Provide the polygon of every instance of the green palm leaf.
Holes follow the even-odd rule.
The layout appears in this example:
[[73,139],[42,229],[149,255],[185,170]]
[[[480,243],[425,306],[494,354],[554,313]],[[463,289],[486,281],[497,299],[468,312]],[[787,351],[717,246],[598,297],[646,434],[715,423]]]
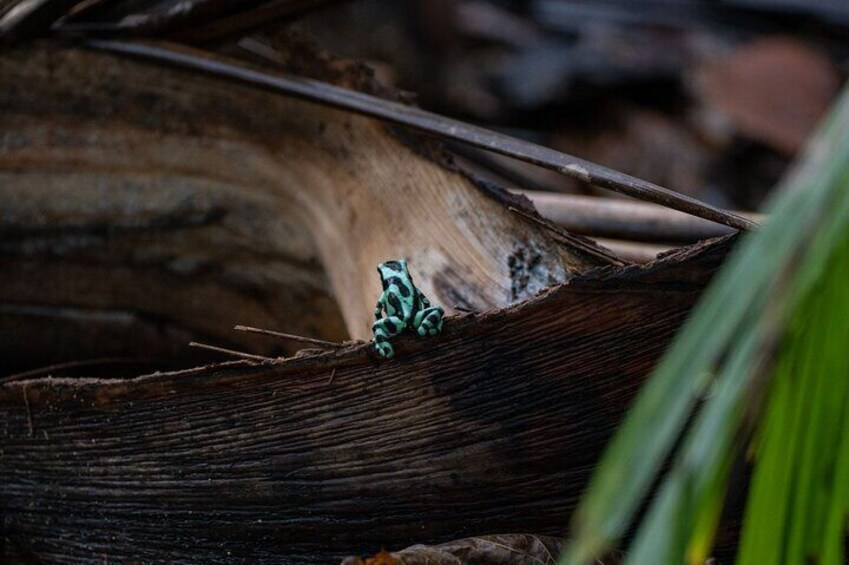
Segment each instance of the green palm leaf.
[[708,555],[722,506],[730,465],[750,434],[753,421],[763,413],[754,450],[756,463],[739,558],[741,563],[800,563],[813,556],[821,563],[842,563],[842,538],[849,501],[849,440],[849,357],[845,348],[849,341],[849,158],[849,94],[844,94],[796,172],[788,179],[771,207],[768,224],[745,237],[710,287],[636,401],[604,457],[573,520],[573,537],[560,563],[588,563],[621,540],[679,438],[680,445],[628,553],[630,563],[699,563]]

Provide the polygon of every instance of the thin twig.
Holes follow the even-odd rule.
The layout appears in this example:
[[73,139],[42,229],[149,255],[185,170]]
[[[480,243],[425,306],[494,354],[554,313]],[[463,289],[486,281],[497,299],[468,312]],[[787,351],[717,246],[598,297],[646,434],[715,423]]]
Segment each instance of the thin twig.
[[[302,77],[291,76],[254,69],[239,61],[228,60],[208,52],[166,42],[133,42],[106,40],[87,40],[83,43],[92,48],[147,59],[213,75],[268,90],[347,110],[418,130],[508,156],[552,170],[595,186],[612,190],[643,200],[659,204],[739,229],[750,229],[758,226],[754,222],[679,193],[567,154],[539,145],[450,118],[431,113],[421,109]],[[269,59],[279,59],[277,51],[253,38],[238,43],[242,48]]]
[[256,355],[206,344],[195,342],[190,342],[189,346],[208,350],[238,357],[262,362],[271,361],[276,361],[279,359]]
[[[655,242],[682,242],[687,243],[730,234],[734,231],[730,228],[653,204],[628,199],[599,197],[536,191],[520,191],[529,198],[542,216],[573,233],[627,240],[628,239]],[[763,216],[759,214],[740,213],[759,223],[763,220]]]
[[28,398],[27,387],[26,383],[22,388],[23,397],[25,405],[26,411],[28,430],[28,437],[32,438],[34,435],[34,427],[33,420],[30,403]]
[[81,368],[94,365],[101,365],[111,363],[117,364],[121,363],[132,364],[150,364],[154,362],[148,358],[105,357],[99,358],[60,363],[30,370],[23,372],[5,376],[0,379],[0,385],[13,381],[44,374],[49,374],[61,370]]
[[478,311],[477,310],[458,305],[455,304],[453,307],[454,310],[461,312],[472,313],[477,313]]
[[240,331],[271,336],[284,339],[320,346],[327,348],[343,348],[344,344],[317,339],[269,330],[241,325],[236,325],[233,329]]
[[580,239],[551,224],[547,221],[527,213],[527,212],[511,206],[509,210],[529,220],[538,224],[556,235],[575,248],[583,252],[594,256],[614,265],[622,266],[627,263],[615,255],[607,252],[602,248],[595,246]]
[[336,370],[338,370],[334,367],[331,373],[329,380],[328,380],[327,384],[330,385],[332,384],[336,374]]

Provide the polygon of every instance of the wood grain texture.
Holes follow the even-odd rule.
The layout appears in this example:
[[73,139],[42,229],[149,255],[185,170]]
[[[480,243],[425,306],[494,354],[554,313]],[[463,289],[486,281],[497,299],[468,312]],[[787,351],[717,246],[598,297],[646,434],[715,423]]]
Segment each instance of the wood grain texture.
[[[4,305],[89,309],[94,299],[108,312],[131,309],[141,317],[178,325],[180,331],[202,338],[223,336],[237,322],[336,339],[345,332],[356,339],[370,336],[371,315],[380,287],[374,266],[387,259],[406,258],[417,283],[428,296],[451,310],[456,305],[480,309],[511,305],[600,263],[554,241],[544,229],[510,212],[502,201],[461,174],[421,155],[373,120],[187,72],[49,43],[5,52],[0,58],[0,129],[0,189],[5,208],[0,229],[7,234],[2,250],[11,288],[24,290],[3,296]],[[292,63],[336,82],[358,80],[361,72],[299,52],[306,62]],[[87,281],[96,291],[76,294],[69,303],[54,286],[45,285],[41,265],[66,280]],[[178,289],[173,296],[145,295],[145,289]],[[122,271],[138,278],[134,288],[120,283]]]
[[728,248],[724,240],[666,258],[646,267],[595,271],[512,308],[448,318],[443,336],[423,341],[411,338],[400,341],[396,361],[378,361],[365,344],[257,367],[238,362],[126,379],[42,377],[4,383],[0,388],[0,494],[5,556],[76,563],[105,558],[123,562],[228,563],[327,563],[348,554],[446,541],[479,534],[518,531],[561,534],[598,455],[641,383]]

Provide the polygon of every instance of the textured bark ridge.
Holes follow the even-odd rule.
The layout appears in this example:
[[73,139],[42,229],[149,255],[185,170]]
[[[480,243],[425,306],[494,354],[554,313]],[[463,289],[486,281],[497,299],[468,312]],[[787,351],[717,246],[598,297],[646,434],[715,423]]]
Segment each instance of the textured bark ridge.
[[351,553],[367,554],[381,547],[396,548],[487,533],[521,531],[560,535],[597,457],[637,389],[726,251],[727,242],[667,258],[646,268],[605,270],[553,289],[517,307],[448,318],[443,335],[429,340],[402,339],[393,362],[379,362],[366,344],[256,367],[240,362],[125,379],[43,377],[11,381],[0,386],[2,503],[6,554],[43,559],[84,559],[96,555],[149,561],[326,563]]

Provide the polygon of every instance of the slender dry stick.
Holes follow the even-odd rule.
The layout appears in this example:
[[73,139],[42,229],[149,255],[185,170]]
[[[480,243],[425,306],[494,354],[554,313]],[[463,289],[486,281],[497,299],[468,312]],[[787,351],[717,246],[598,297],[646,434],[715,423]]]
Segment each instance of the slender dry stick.
[[154,363],[151,359],[145,358],[107,357],[101,358],[89,359],[59,363],[22,372],[10,375],[0,378],[0,385],[16,380],[21,380],[25,378],[46,374],[61,370],[79,368],[94,365],[100,365],[109,363],[120,364],[118,363],[137,364]]
[[266,335],[289,340],[312,344],[328,348],[340,348],[345,346],[339,343],[301,336],[264,329],[240,325],[234,326],[234,330],[250,333]]
[[188,346],[208,350],[238,357],[262,362],[271,361],[276,361],[279,359],[256,355],[206,344],[197,342],[190,342]]
[[[691,242],[731,234],[733,229],[656,205],[627,199],[598,197],[535,191],[522,191],[532,202],[541,215],[572,233],[619,239],[658,242]],[[764,218],[761,214],[746,214],[751,220],[759,222]]]
[[[84,45],[96,49],[138,57],[225,78],[268,90],[351,111],[508,156],[540,166],[586,182],[592,185],[616,191],[643,200],[659,204],[739,229],[750,229],[758,226],[754,222],[665,188],[552,149],[399,103],[309,79],[253,69],[238,61],[226,60],[215,54],[165,42],[131,42],[107,40],[85,40]],[[244,40],[239,43],[245,49],[270,59],[277,57],[277,52],[263,43],[253,40]]]

